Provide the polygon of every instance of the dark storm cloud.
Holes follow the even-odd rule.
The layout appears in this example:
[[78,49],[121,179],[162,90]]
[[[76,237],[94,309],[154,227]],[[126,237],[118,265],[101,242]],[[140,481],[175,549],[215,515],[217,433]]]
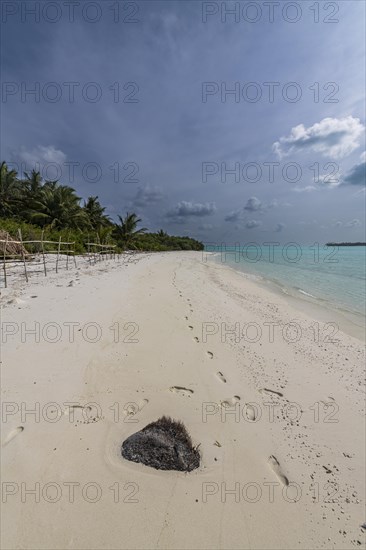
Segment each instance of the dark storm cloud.
[[362,157],[362,162],[354,166],[353,167],[344,178],[342,184],[347,185],[366,186],[366,154],[364,153]]

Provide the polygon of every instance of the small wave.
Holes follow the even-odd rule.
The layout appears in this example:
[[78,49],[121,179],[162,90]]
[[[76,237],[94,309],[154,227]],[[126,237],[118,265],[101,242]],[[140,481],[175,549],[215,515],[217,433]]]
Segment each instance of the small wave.
[[312,298],[316,299],[316,297],[310,293],[307,292],[299,288],[296,290],[301,293]]
[[238,273],[243,277],[249,280],[258,281],[264,281],[265,279],[261,275],[253,274],[236,270],[234,270]]

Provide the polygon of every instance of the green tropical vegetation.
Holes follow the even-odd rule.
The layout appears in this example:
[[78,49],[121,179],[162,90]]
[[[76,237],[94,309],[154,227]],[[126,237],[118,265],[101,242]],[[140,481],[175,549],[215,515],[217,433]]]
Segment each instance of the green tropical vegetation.
[[129,250],[159,251],[178,250],[203,250],[203,243],[188,237],[169,236],[163,229],[155,233],[148,232],[147,228],[138,226],[143,221],[134,213],[127,212],[124,217],[119,215],[117,224],[105,213],[106,208],[101,205],[97,196],[90,196],[81,204],[82,200],[73,188],[55,181],[42,181],[40,173],[33,170],[30,174],[25,173],[23,178],[19,178],[16,170],[9,170],[6,162],[2,162],[0,168],[0,229],[8,232],[12,237],[17,238],[20,227],[23,240],[38,240],[42,233],[45,240],[58,241],[60,237],[65,241],[75,241],[75,251],[81,254],[87,250],[87,244],[90,240],[104,244],[116,245],[118,251]]

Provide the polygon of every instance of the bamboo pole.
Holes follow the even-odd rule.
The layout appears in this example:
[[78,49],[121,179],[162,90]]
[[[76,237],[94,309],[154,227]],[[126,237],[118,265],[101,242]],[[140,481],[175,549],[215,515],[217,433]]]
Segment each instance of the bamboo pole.
[[58,265],[60,252],[61,242],[61,237],[60,235],[59,240],[57,253],[56,266],[56,273],[58,273]]
[[44,273],[46,277],[47,275],[46,262],[45,258],[44,247],[43,236],[44,238],[44,230],[42,230],[41,239],[41,247],[43,259]]
[[[69,259],[69,249],[66,249],[66,268],[68,271]],[[67,239],[69,242],[69,235],[68,233]]]
[[[41,244],[42,242],[42,240],[23,240],[22,243],[23,245],[30,244],[36,244],[34,243]],[[43,240],[43,243],[46,244],[51,244],[58,243],[58,241],[53,241]],[[61,241],[62,246],[63,245],[74,244],[75,241],[69,242],[65,242]],[[11,243],[14,244],[21,244],[21,241],[12,240]],[[0,242],[6,242],[6,240],[2,239],[0,239]]]
[[96,234],[96,241],[98,244],[97,250],[99,251],[98,254],[98,260],[101,261],[102,261],[103,258],[102,257],[101,253],[100,240],[98,232]]
[[28,282],[28,277],[26,265],[26,261],[24,251],[22,237],[21,229],[19,228],[18,230],[19,238],[21,246],[21,254],[23,262],[24,267],[24,271],[26,282]]
[[75,247],[76,245],[74,241],[73,246],[73,250],[74,264],[75,268],[77,268],[76,259]]
[[86,243],[91,245],[89,246],[96,246],[100,248],[115,248],[115,245],[110,245],[94,243],[88,243]]
[[88,236],[88,240],[87,244],[88,258],[90,265],[91,263],[90,248],[90,244],[89,233]]
[[7,287],[7,282],[6,265],[6,252],[8,240],[8,235],[6,235],[6,242],[4,248],[3,260],[4,278],[4,283],[6,289]]

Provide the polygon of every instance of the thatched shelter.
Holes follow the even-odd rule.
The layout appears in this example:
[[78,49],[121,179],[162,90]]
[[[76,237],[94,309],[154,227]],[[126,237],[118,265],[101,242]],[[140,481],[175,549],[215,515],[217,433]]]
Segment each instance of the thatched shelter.
[[0,254],[2,258],[5,252],[5,257],[16,256],[20,256],[27,253],[26,249],[19,242],[12,238],[8,232],[0,229]]

